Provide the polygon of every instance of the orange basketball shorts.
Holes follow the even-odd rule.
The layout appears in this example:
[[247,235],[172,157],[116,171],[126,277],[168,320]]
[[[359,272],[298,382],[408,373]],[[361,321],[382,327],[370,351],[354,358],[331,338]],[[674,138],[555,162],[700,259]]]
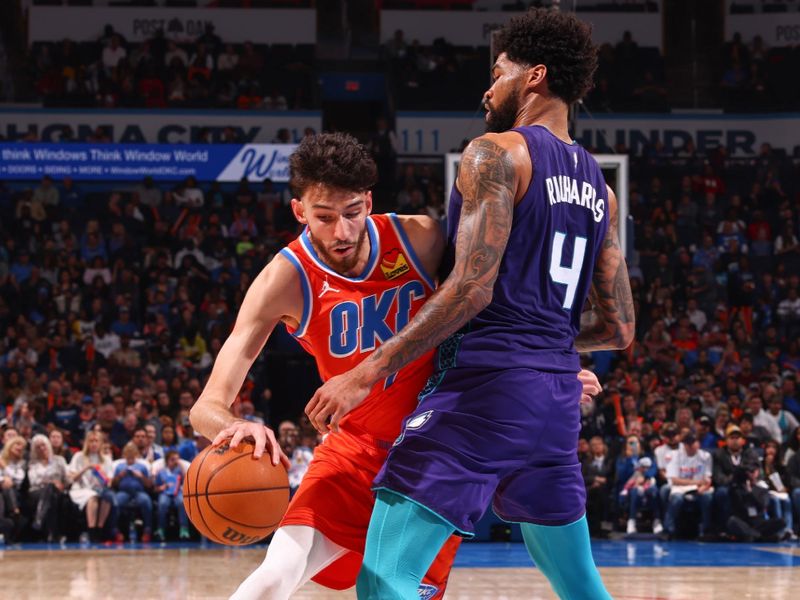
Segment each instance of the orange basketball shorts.
[[[371,489],[372,482],[386,459],[388,444],[379,444],[367,436],[358,436],[344,431],[328,434],[323,444],[315,449],[314,457],[280,525],[301,525],[315,528],[335,543],[351,551],[315,576],[312,580],[328,588],[340,590],[354,586],[362,562],[367,531],[374,503],[374,495]],[[452,535],[442,548],[423,581],[425,600],[442,598],[461,538]]]

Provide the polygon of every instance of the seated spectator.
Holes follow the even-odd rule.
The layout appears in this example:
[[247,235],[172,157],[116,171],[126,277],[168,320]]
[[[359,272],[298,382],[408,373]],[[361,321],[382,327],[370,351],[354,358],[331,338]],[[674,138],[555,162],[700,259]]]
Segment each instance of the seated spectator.
[[[68,473],[71,484],[69,495],[72,502],[85,512],[88,529],[88,539],[92,542],[100,542],[103,538],[103,530],[116,505],[115,497],[109,485],[112,474],[111,455],[101,452],[102,436],[96,431],[91,431],[86,434],[82,450],[76,453],[69,465]],[[111,530],[112,537],[118,532]]]
[[60,205],[60,194],[58,189],[53,183],[53,179],[49,176],[45,175],[42,179],[40,184],[33,192],[32,202],[39,203],[52,215],[55,210]]
[[781,538],[794,541],[798,539],[794,531],[792,504],[788,487],[788,479],[786,471],[779,460],[779,446],[776,442],[771,440],[765,446],[761,477],[768,487],[769,491],[769,505],[768,512],[771,517],[783,519],[786,528],[781,532]]
[[12,540],[18,537],[27,522],[23,512],[22,494],[23,490],[23,483],[26,478],[26,463],[24,454],[27,447],[27,441],[23,436],[15,435],[6,440],[3,449],[0,453],[0,466],[1,470],[0,479],[5,513],[1,516],[11,519],[13,523]]
[[601,436],[593,436],[589,442],[589,455],[582,460],[582,470],[587,493],[587,517],[592,535],[601,535],[603,523],[609,522],[610,509],[609,504],[614,463]]
[[[149,493],[153,486],[148,468],[139,462],[139,453],[132,441],[124,446],[122,453],[124,461],[115,468],[112,484],[112,488],[116,490],[115,496],[117,504],[120,510],[132,505],[139,510],[144,524],[144,531],[142,537],[142,543],[147,543],[151,540],[152,520],[152,500]],[[122,542],[122,534],[117,532],[116,541]]]
[[627,435],[624,456],[617,460],[616,473],[618,492],[618,500],[621,510],[627,513],[627,534],[637,533],[637,519],[640,508],[650,508],[653,513],[653,523],[654,533],[658,534],[663,531],[661,520],[661,511],[655,479],[657,469],[651,458],[644,455],[638,435]]
[[179,529],[179,539],[184,540],[189,539],[188,519],[185,510],[183,501],[182,488],[185,472],[180,462],[180,458],[177,451],[171,450],[166,453],[164,466],[155,474],[155,490],[158,494],[158,528],[155,534],[156,540],[164,542],[169,510],[174,507],[178,515]]
[[786,443],[791,439],[791,435],[800,424],[793,414],[783,408],[784,400],[781,394],[776,392],[769,398],[767,414],[772,417],[777,424],[781,432],[781,436],[780,443]]
[[748,543],[778,541],[780,534],[785,528],[785,523],[782,519],[766,517],[769,500],[769,491],[760,478],[761,468],[757,462],[751,463],[747,462],[737,467],[731,487],[731,496],[732,514],[727,523],[728,533],[733,536],[734,540]]
[[219,72],[233,71],[237,68],[239,60],[238,54],[236,53],[232,44],[226,44],[224,52],[220,54],[217,60],[217,68]]
[[164,56],[164,63],[166,67],[180,67],[184,68],[188,66],[189,60],[186,52],[173,41],[168,41],[168,49]]
[[177,205],[183,207],[194,209],[202,208],[204,204],[204,194],[202,190],[198,185],[194,177],[188,177],[180,188],[174,192],[174,197]]
[[730,486],[733,480],[736,469],[744,463],[758,462],[758,455],[753,448],[745,448],[746,441],[740,428],[734,424],[728,424],[725,433],[725,445],[714,452],[713,457],[713,474],[712,481],[714,488],[714,501],[720,526],[724,528],[731,514],[730,493]]
[[120,62],[127,57],[127,50],[122,46],[121,39],[118,35],[113,35],[110,39],[108,45],[103,49],[101,61],[104,68],[109,75],[118,66]]
[[711,518],[711,506],[713,494],[712,475],[712,459],[710,455],[699,448],[699,442],[692,432],[688,432],[683,438],[681,447],[676,458],[667,468],[667,476],[671,487],[664,527],[671,538],[677,534],[677,520],[687,501],[696,502],[699,506],[701,514],[699,533],[701,537],[710,532]]
[[67,464],[63,457],[54,454],[49,440],[45,435],[37,434],[32,438],[30,457],[27,470],[29,485],[27,500],[32,527],[36,531],[44,535],[48,543],[57,540],[60,532],[58,519],[63,495],[68,484],[67,473]]
[[181,459],[191,462],[198,453],[198,449],[196,439],[195,440],[196,435],[188,417],[184,417],[181,421],[181,425],[183,429],[183,438],[178,445],[177,450]]
[[178,445],[178,441],[176,436],[174,427],[171,425],[163,425],[161,432],[161,444],[162,450],[166,453],[172,450],[177,451]]
[[[73,455],[72,449],[65,443],[64,434],[62,430],[58,428],[52,428],[48,436],[54,456],[59,456],[63,458],[67,464],[69,464]],[[75,443],[79,443],[83,439],[75,439]]]
[[783,442],[781,429],[773,416],[763,409],[763,400],[761,394],[757,393],[753,393],[747,400],[747,407],[753,418],[753,426],[762,428],[767,432],[769,437],[779,443]]

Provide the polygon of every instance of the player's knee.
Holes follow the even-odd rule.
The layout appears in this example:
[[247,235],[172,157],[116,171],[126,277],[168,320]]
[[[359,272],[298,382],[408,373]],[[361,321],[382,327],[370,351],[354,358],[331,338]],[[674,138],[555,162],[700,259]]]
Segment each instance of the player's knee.
[[415,587],[412,594],[404,594],[400,583],[377,567],[368,566],[364,564],[358,576],[356,584],[357,598],[360,600],[415,600],[418,596]]

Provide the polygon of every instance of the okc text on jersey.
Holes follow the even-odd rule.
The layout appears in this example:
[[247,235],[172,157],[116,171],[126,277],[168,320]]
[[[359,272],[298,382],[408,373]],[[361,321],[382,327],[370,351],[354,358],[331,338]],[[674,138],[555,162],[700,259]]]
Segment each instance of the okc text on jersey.
[[413,302],[425,299],[425,287],[420,280],[411,280],[402,285],[385,290],[378,296],[374,294],[358,300],[349,300],[338,303],[330,310],[330,324],[329,351],[332,356],[341,357],[349,356],[357,351],[362,352],[372,351],[381,343],[385,342],[409,322]]

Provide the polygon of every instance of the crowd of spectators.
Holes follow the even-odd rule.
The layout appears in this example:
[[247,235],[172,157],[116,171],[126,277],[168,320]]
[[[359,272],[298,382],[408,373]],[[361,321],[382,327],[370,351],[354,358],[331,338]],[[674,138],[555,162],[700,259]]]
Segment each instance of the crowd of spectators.
[[[0,400],[7,410],[2,428],[3,502],[0,525],[8,539],[44,539],[80,535],[114,541],[132,533],[125,524],[141,520],[141,536],[182,537],[180,503],[169,495],[184,463],[206,442],[193,434],[187,412],[197,398],[250,282],[277,250],[299,232],[288,206],[289,193],[268,180],[255,186],[244,181],[231,188],[188,179],[169,189],[152,181],[85,191],[69,179],[58,182],[45,178],[32,189],[0,185]],[[584,357],[606,387],[595,406],[584,407],[581,453],[589,496],[589,520],[595,535],[653,529],[672,536],[723,535],[741,539],[791,538],[798,517],[800,486],[797,375],[800,364],[800,271],[798,163],[765,145],[755,157],[731,160],[722,149],[701,156],[690,143],[674,156],[654,147],[633,158],[629,201],[635,251],[628,257],[637,316],[637,339],[629,350]],[[291,483],[296,487],[318,439],[300,414],[316,383],[315,366],[285,332],[277,329],[232,406],[237,415],[271,424],[294,461]],[[393,202],[400,212],[443,217],[442,182],[431,167],[400,165]]]
[[795,539],[800,506],[800,398],[797,387],[800,364],[800,249],[797,216],[800,212],[799,163],[765,145],[754,158],[731,160],[722,149],[701,157],[690,145],[675,157],[653,150],[633,159],[630,205],[636,252],[628,258],[637,320],[637,342],[623,354],[597,353],[584,359],[604,383],[605,393],[596,406],[585,409],[581,442],[591,530],[599,536],[617,530],[633,534],[645,527],[663,535],[717,537],[745,540]]
[[[286,193],[267,180],[254,187],[244,180],[230,190],[215,183],[202,186],[190,178],[167,190],[148,179],[124,189],[86,192],[68,178],[58,184],[46,176],[34,189],[12,190],[0,183],[0,387],[0,400],[7,414],[0,424],[3,434],[3,514],[9,519],[4,530],[9,539],[61,538],[80,534],[69,527],[75,507],[85,512],[89,538],[119,540],[128,529],[116,527],[130,503],[143,522],[143,540],[165,526],[152,527],[152,508],[181,504],[163,496],[165,489],[178,490],[163,471],[167,450],[176,449],[180,461],[190,461],[199,448],[188,417],[250,282],[276,251],[297,234],[297,226],[289,210]],[[234,404],[234,412],[250,420],[293,418],[297,425],[282,438],[285,450],[296,457],[300,474],[317,437],[308,423],[296,421],[309,387],[314,385],[313,366],[286,333],[277,332],[267,350],[270,360],[258,362]],[[112,461],[127,457],[130,464],[142,462],[141,477],[121,474]],[[269,402],[273,387],[279,394],[292,389],[298,397],[273,410]],[[39,484],[47,486],[47,510],[37,508]],[[49,435],[52,452],[36,448],[36,435]],[[102,433],[100,448],[86,447],[90,433]],[[34,476],[33,461],[40,459],[48,466]],[[85,458],[69,459],[70,450]],[[50,517],[37,519],[41,509]],[[179,528],[171,533],[186,537]]]
[[318,100],[314,97],[313,70],[314,46],[237,44],[223,43],[209,22],[204,33],[191,43],[178,43],[165,37],[162,29],[153,38],[138,44],[128,42],[109,25],[97,42],[79,43],[66,39],[57,43],[35,43],[31,49],[28,73],[32,79],[29,87],[46,106],[156,108],[224,108],[272,110],[277,111],[312,107]]
[[721,61],[721,74],[719,88],[719,103],[727,110],[739,112],[749,112],[769,110],[794,110],[800,103],[800,84],[793,75],[800,70],[800,46],[783,45],[770,48],[761,36],[756,35],[750,42],[743,40],[741,34],[735,32],[731,40],[723,46]]
[[[446,37],[437,38],[430,46],[421,45],[418,40],[408,40],[402,30],[397,30],[390,39],[385,41],[382,50],[391,80],[393,95],[400,109],[475,110],[489,84],[488,70],[490,50],[488,46],[456,46],[448,42]],[[590,110],[601,112],[624,111],[655,112],[667,110],[667,89],[664,83],[663,59],[656,47],[640,47],[629,31],[616,45],[605,43],[600,48],[599,65],[595,80],[595,87],[584,103]],[[475,77],[485,72],[487,77]]]

